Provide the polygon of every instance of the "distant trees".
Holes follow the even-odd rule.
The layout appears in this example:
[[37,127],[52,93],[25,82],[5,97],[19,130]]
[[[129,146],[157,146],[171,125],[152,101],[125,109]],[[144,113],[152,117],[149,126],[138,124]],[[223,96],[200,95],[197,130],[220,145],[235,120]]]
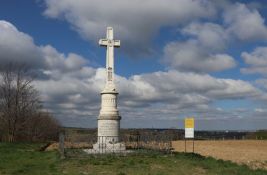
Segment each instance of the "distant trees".
[[33,85],[33,76],[31,70],[28,66],[15,64],[10,64],[7,66],[1,68],[0,77],[0,130],[2,134],[2,140],[11,142],[23,140],[31,141],[35,141],[47,139],[54,137],[58,130],[58,124],[56,120],[52,118],[50,114],[42,112],[41,107],[39,96],[38,92]]

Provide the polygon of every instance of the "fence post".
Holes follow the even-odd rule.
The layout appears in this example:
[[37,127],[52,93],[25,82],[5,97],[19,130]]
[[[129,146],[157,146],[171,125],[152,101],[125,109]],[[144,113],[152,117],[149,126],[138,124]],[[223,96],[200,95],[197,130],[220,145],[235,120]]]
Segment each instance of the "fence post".
[[198,136],[199,135],[195,134],[193,140],[193,153],[195,153],[195,143],[194,142],[196,138],[196,142],[198,140]]
[[64,129],[61,129],[59,133],[59,146],[60,158],[63,159],[65,158],[64,149],[64,140],[65,134]]
[[186,152],[186,138],[184,138],[185,144],[185,154]]

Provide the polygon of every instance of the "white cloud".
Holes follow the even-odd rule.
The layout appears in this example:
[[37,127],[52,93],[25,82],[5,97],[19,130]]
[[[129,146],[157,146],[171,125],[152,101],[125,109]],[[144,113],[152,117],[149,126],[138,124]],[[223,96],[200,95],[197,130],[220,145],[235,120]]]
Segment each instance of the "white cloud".
[[256,48],[252,53],[243,52],[241,55],[246,63],[254,66],[267,66],[267,47],[260,47]]
[[225,79],[217,79],[217,80],[220,85],[221,89],[220,88],[211,90],[208,94],[212,96],[216,99],[221,99],[219,98],[226,99],[233,99],[237,98],[238,99],[248,97],[252,97],[252,98],[256,97],[260,95],[260,91],[258,90],[253,86],[249,83],[245,81],[241,80]]
[[199,44],[207,50],[207,49],[211,52],[217,51],[221,51],[225,49],[228,42],[229,38],[228,34],[226,33],[224,28],[220,25],[213,23],[208,23],[210,22],[204,23],[198,23],[194,22],[182,29],[182,34],[183,34],[195,37]]
[[[149,85],[155,89],[156,94],[160,94],[160,99],[165,99],[164,96],[167,96],[169,100],[171,97],[176,98],[183,94],[198,94],[206,97],[210,99],[227,98],[242,98],[252,96],[257,94],[257,90],[253,86],[246,82],[241,80],[223,79],[217,79],[211,76],[206,74],[186,73],[175,71],[169,71],[167,72],[157,72],[149,74],[140,75],[138,81],[132,81],[135,83],[140,81]],[[165,93],[159,93],[163,91]]]
[[182,42],[173,42],[166,45],[164,49],[164,55],[163,62],[169,66],[169,67],[174,68],[178,70],[192,71],[201,72],[208,72],[221,71],[223,70],[232,68],[236,66],[235,60],[229,55],[225,54],[218,53],[214,53],[214,54],[201,45],[198,40],[188,40],[190,41]]
[[246,52],[242,52],[241,57],[244,59],[245,63],[249,65],[248,67],[241,68],[241,72],[244,73],[259,73],[265,75],[267,75],[267,47],[256,47],[253,52],[250,53]]
[[66,57],[64,53],[59,53],[56,49],[49,45],[45,46],[39,47],[45,60],[46,66],[47,69],[52,70],[70,71],[74,71],[80,69],[85,65],[89,63],[89,60],[87,60],[81,56],[74,53],[69,53]]
[[[247,82],[239,80],[225,79],[218,79],[206,74],[202,74],[180,72],[172,70],[167,72],[155,72],[147,74],[135,75],[128,78],[116,75],[117,86],[120,93],[119,98],[119,107],[121,112],[126,115],[126,120],[136,115],[133,111],[139,111],[138,115],[147,117],[155,113],[152,119],[156,121],[160,119],[163,114],[166,119],[171,118],[180,114],[187,114],[193,112],[199,114],[204,112],[206,116],[214,109],[208,106],[215,101],[225,99],[242,99],[253,98],[261,93],[257,89]],[[40,91],[48,107],[59,116],[66,116],[87,117],[95,119],[99,112],[100,98],[99,92],[103,89],[105,80],[104,81],[105,70],[101,68],[95,70],[92,74],[85,78],[78,78],[82,76],[73,77],[70,73],[65,73],[59,80],[40,80],[36,81],[36,86]],[[76,74],[83,73],[81,71]]]
[[256,82],[256,84],[266,89],[267,91],[267,79],[257,79]]
[[96,42],[105,32],[105,28],[108,26],[113,26],[115,30],[115,37],[122,40],[125,45],[123,47],[127,52],[134,53],[145,53],[151,51],[151,47],[148,47],[152,38],[158,33],[160,28],[166,26],[174,26],[194,19],[203,18],[209,18],[215,16],[215,10],[211,2],[204,0],[195,1],[181,0],[167,0],[163,1],[159,0],[148,0],[144,1],[136,0],[127,1],[121,0],[115,0],[111,2],[108,2],[104,0],[78,0],[74,1],[66,0],[57,1],[51,0],[45,0],[46,5],[47,7],[44,13],[47,17],[63,19],[69,22],[76,31],[85,39]]
[[[24,64],[38,71],[40,78],[48,78],[48,77],[56,79],[61,76],[64,72],[68,72],[75,76],[75,72],[82,70],[85,74],[93,71],[92,68],[82,68],[90,62],[83,57],[79,55],[74,53],[70,53],[67,55],[58,52],[56,49],[49,45],[43,46],[39,46],[35,45],[33,38],[27,34],[19,31],[17,29],[14,25],[6,21],[1,20],[0,23],[0,58],[1,66],[12,63]],[[79,76],[83,76],[80,73]]]
[[[248,82],[240,80],[228,79],[219,79],[203,73],[201,74],[189,72],[183,72],[175,70],[171,70],[164,72],[159,71],[146,74],[134,75],[128,78],[122,76],[116,75],[117,86],[120,93],[119,98],[119,107],[124,119],[129,121],[136,117],[140,119],[134,122],[142,121],[171,121],[176,120],[177,116],[182,116],[190,114],[202,115],[210,118],[219,117],[223,115],[216,115],[219,110],[214,109],[211,104],[216,101],[226,99],[247,99],[256,98],[262,93]],[[88,65],[88,60],[77,54],[73,53],[65,54],[61,53],[51,46],[36,46],[30,36],[17,30],[13,25],[7,22],[2,22],[2,28],[9,28],[5,33],[14,32],[9,37],[17,42],[9,42],[0,39],[0,45],[3,53],[7,55],[12,54],[12,44],[23,43],[24,48],[16,50],[16,55],[11,56],[16,61],[22,58],[19,56],[25,54],[25,59],[21,62],[35,62],[35,59],[43,65],[36,64],[35,69],[42,72],[47,77],[36,79],[35,84],[40,93],[46,107],[65,124],[74,126],[96,126],[91,123],[85,123],[95,121],[99,112],[100,102],[100,91],[103,89],[105,81],[105,69],[101,68],[93,68]],[[217,53],[211,54],[198,48],[193,40],[183,43],[174,43],[168,54],[174,55],[182,53],[188,54],[189,61],[188,65],[182,62],[176,65],[179,69],[183,66],[188,70],[194,70],[204,72],[221,70],[232,67],[235,63],[231,57],[227,55]],[[30,61],[26,59],[30,54],[36,52],[37,56],[32,57]],[[199,61],[196,63],[196,58],[203,59]],[[189,49],[193,49],[194,53],[190,53]],[[31,51],[26,53],[25,50],[29,50],[28,46]],[[190,64],[199,64],[191,67]],[[201,41],[204,43],[210,43],[207,41]],[[196,54],[191,57],[190,54]],[[205,62],[202,65],[201,61]],[[188,60],[181,60],[185,62]]]
[[[116,0],[107,6],[105,1],[93,0],[89,1],[83,0],[73,1],[65,0],[59,1],[45,0],[46,7],[44,14],[51,18],[63,19],[69,22],[76,31],[85,39],[96,42],[99,38],[104,37],[105,27],[110,25],[115,28],[115,38],[122,39],[123,47],[128,53],[140,54],[149,53],[155,53],[153,50],[153,40],[162,27],[182,27],[180,35],[186,38],[187,36],[187,41],[174,41],[166,44],[164,48],[162,62],[170,68],[182,71],[207,72],[215,72],[233,68],[237,65],[234,58],[225,52],[229,47],[229,45],[235,43],[237,38],[242,41],[263,40],[267,40],[267,29],[264,19],[256,8],[248,4],[225,2],[213,2],[204,0],[198,1],[177,0],[175,1],[170,0],[162,2],[159,0],[150,0],[143,2],[136,0],[127,3],[122,0]],[[222,9],[223,24],[217,24],[209,22],[200,22],[201,17],[207,19],[218,17],[217,14]],[[242,72],[266,72],[265,68],[260,67],[248,69],[242,69]]]
[[267,115],[267,113],[266,109],[259,108],[255,108],[254,111],[260,113],[261,113],[265,112]]
[[[235,60],[228,54],[224,53],[228,48],[230,44],[234,44],[240,42],[255,40],[267,40],[267,27],[265,26],[264,19],[256,9],[249,9],[246,4],[236,3],[234,4],[228,3],[223,5],[223,14],[224,24],[221,25],[208,22],[203,23],[194,21],[180,30],[182,35],[187,36],[186,41],[175,41],[167,44],[164,49],[164,55],[163,62],[170,67],[182,71],[211,72],[220,71],[232,68],[236,66]],[[243,73],[262,73],[266,74],[267,70],[265,64],[265,56],[266,54],[263,48],[259,48],[251,54],[244,52],[242,56],[247,64],[254,65],[250,67],[241,69]],[[254,66],[257,60],[259,66]]]
[[235,4],[227,7],[223,15],[225,25],[228,27],[228,32],[233,34],[239,38],[241,40],[255,40],[259,39],[262,40],[266,40],[267,38],[267,28],[265,24],[265,20],[264,19],[256,9],[249,9],[245,4],[237,3]]
[[16,62],[20,63],[27,64],[34,67],[41,67],[44,63],[44,61],[42,55],[40,51],[35,45],[32,38],[28,35],[17,30],[15,26],[8,22],[3,20],[0,20],[0,61],[2,66],[11,62]]

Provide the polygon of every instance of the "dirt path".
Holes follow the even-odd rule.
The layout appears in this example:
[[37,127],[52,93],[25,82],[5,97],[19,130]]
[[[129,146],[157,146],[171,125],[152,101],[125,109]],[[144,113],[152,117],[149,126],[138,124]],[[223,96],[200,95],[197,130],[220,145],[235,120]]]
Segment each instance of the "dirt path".
[[[230,160],[239,164],[246,164],[250,166],[252,169],[261,168],[267,169],[267,141],[257,140],[227,140],[225,141],[195,141],[195,153],[198,153],[204,156],[209,156],[213,157],[217,159]],[[184,141],[174,141],[173,140],[172,145],[175,150],[176,151],[180,152],[184,152],[185,150],[185,145]],[[192,141],[187,141],[187,152],[192,151]]]

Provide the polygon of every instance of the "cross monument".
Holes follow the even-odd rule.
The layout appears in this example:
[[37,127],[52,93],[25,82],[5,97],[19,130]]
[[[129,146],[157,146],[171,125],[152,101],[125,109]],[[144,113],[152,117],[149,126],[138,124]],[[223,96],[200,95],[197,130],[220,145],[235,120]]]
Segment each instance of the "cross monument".
[[121,116],[120,118],[119,112],[117,108],[117,99],[118,93],[116,90],[114,79],[114,47],[120,47],[120,40],[113,40],[113,27],[107,27],[106,39],[99,39],[99,46],[105,46],[107,50],[106,51],[106,82],[104,90],[101,93],[101,106],[100,113],[98,117],[98,138],[97,143],[93,145],[93,149],[98,152],[102,151],[106,153],[112,152],[116,152],[125,151],[125,145],[120,142],[119,133]]

